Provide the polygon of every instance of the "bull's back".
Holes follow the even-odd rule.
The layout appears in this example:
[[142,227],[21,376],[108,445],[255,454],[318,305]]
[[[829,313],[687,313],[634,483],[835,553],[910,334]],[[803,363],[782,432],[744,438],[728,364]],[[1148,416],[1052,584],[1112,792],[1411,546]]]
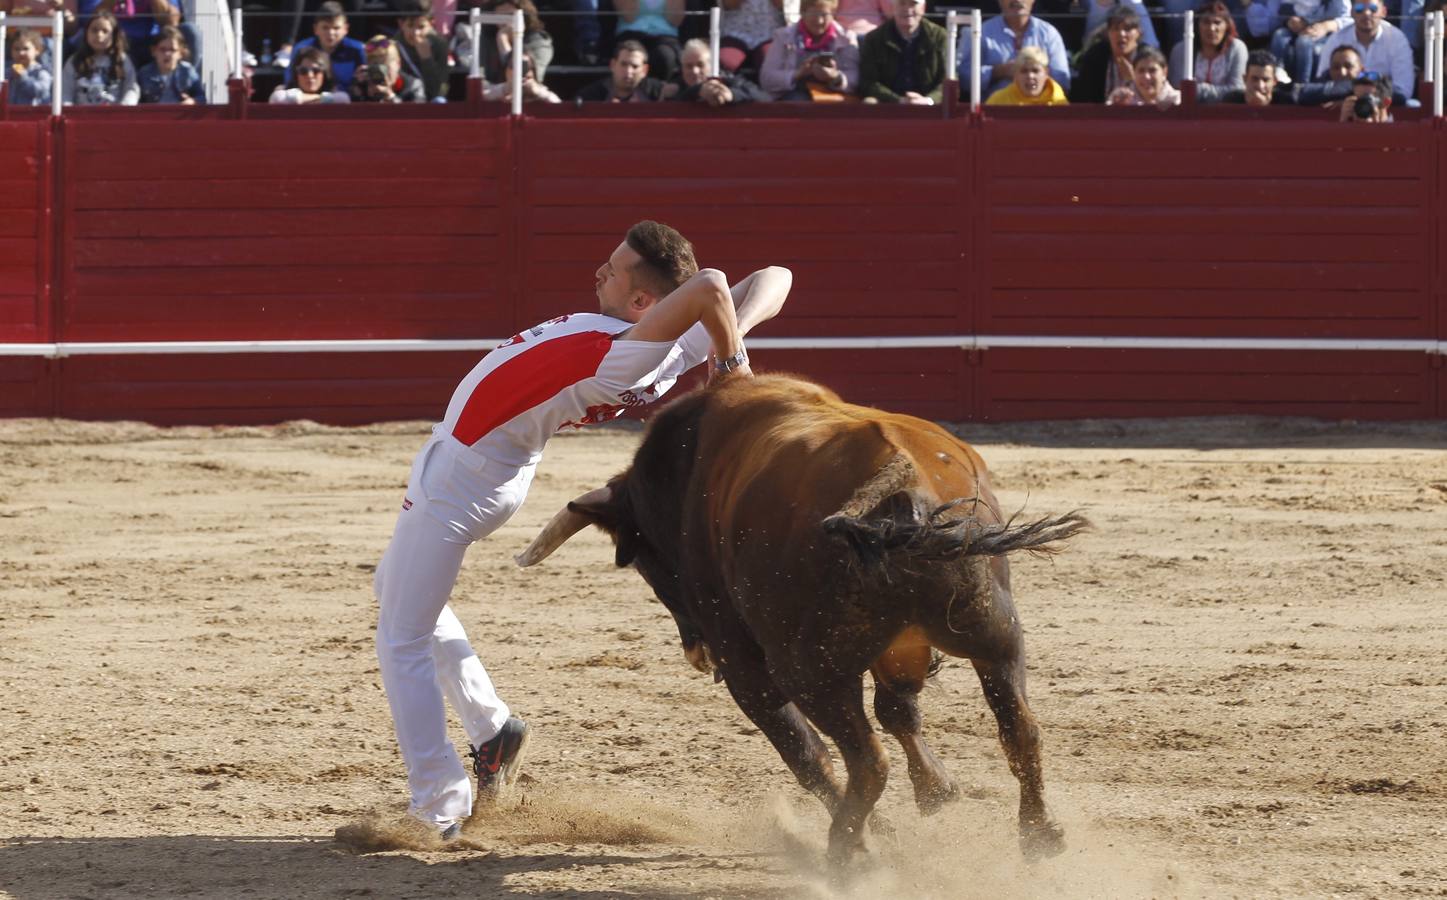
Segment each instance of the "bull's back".
[[917,418],[849,404],[818,384],[784,376],[766,376],[727,384],[712,397],[710,413],[700,434],[697,472],[703,474],[706,509],[699,510],[718,532],[714,535],[722,544],[767,541],[777,550],[803,547],[822,534],[822,521],[840,508],[896,455],[905,453],[919,474],[915,486],[925,500],[941,503],[960,497],[988,496],[983,461],[971,448],[935,424]]

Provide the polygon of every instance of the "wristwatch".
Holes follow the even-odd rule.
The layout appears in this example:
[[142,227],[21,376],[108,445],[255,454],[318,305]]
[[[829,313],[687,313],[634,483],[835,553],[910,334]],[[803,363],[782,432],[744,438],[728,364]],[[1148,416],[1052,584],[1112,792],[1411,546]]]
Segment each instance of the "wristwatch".
[[730,373],[742,367],[748,363],[748,357],[746,351],[741,347],[737,353],[727,358],[719,358],[715,360],[715,367],[718,372],[726,374]]

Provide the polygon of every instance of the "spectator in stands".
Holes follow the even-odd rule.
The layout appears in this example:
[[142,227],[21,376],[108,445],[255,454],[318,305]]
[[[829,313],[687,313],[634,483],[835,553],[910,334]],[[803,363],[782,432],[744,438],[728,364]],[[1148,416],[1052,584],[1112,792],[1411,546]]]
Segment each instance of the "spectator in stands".
[[149,62],[149,45],[165,25],[180,28],[194,56],[199,59],[201,52],[200,34],[192,24],[183,21],[179,0],[77,0],[77,11],[81,21],[87,22],[102,9],[116,18],[118,29],[124,34],[133,65],[138,68]]
[[[68,34],[73,31],[77,22],[77,0],[0,0],[0,11],[11,17],[51,17],[55,11],[61,11],[65,30]],[[52,42],[54,38],[49,27],[32,28],[41,38],[43,49],[38,63],[49,72],[51,63]]]
[[800,21],[795,25],[786,25],[776,30],[769,44],[760,73],[760,85],[775,99],[795,101],[839,101],[857,92],[859,73],[859,49],[854,34],[838,24],[834,18],[839,0],[802,0]]
[[[497,0],[487,10],[491,12],[511,15],[517,10],[522,10],[524,18],[523,52],[532,60],[539,83],[543,80],[554,56],[553,39],[546,29],[532,0]],[[484,29],[492,35],[488,46],[496,49],[496,55],[483,55],[488,64],[483,68],[488,80],[502,80],[505,67],[500,61],[509,60],[516,42],[510,25]]]
[[6,80],[9,86],[9,103],[16,106],[43,105],[51,102],[53,79],[51,71],[41,63],[45,50],[44,38],[35,30],[23,29],[14,33],[10,40],[11,72]]
[[383,103],[426,102],[426,95],[420,80],[403,71],[400,52],[396,42],[381,36],[370,39],[365,46],[366,54],[366,66],[356,71],[349,93],[353,102],[376,102]]
[[[1196,10],[1197,41],[1193,72],[1198,98],[1203,102],[1213,102],[1226,92],[1244,88],[1244,75],[1248,53],[1245,43],[1238,38],[1234,19],[1224,0],[1209,0]],[[1186,66],[1186,47],[1183,40],[1172,49],[1170,61],[1170,82],[1177,89],[1183,83]]]
[[1393,103],[1393,87],[1389,76],[1370,71],[1359,74],[1353,81],[1353,93],[1341,104],[1340,121],[1363,123],[1382,123],[1392,121],[1390,110]]
[[1140,40],[1142,44],[1158,47],[1162,46],[1156,34],[1149,12],[1141,0],[1083,0],[1086,7],[1085,34],[1092,34],[1108,22],[1110,13],[1117,8],[1124,6],[1136,12],[1140,26]]
[[449,86],[448,46],[446,41],[435,29],[431,14],[432,0],[401,0],[399,7],[401,15],[399,22],[399,49],[402,55],[404,71],[421,81],[428,102],[446,102]]
[[1011,84],[991,94],[986,101],[986,105],[1033,106],[1068,105],[1066,91],[1051,75],[1049,58],[1045,50],[1037,46],[1024,46],[1019,50],[1011,64],[1013,76]]
[[[539,102],[557,104],[562,102],[560,97],[538,80],[536,65],[525,50],[522,57],[522,97],[524,103]],[[503,61],[504,80],[500,83],[494,84],[485,82],[483,93],[484,99],[511,103],[512,85],[511,56]]]
[[766,92],[743,75],[721,72],[719,76],[710,76],[712,57],[708,43],[700,39],[691,39],[683,45],[679,76],[663,88],[663,99],[699,103],[712,107],[732,106],[771,99]]
[[565,0],[573,12],[573,46],[575,59],[584,66],[593,66],[598,64],[601,58],[600,51],[602,44],[602,26],[598,16],[599,0]]
[[[321,15],[321,4],[316,0],[272,0],[282,16],[277,19],[274,31],[275,45],[278,49],[276,56],[278,64],[284,66],[288,65],[297,48],[301,46],[297,41],[307,9],[315,7],[315,15]],[[363,0],[344,0],[346,10],[353,14],[363,13]],[[248,20],[246,24],[246,34],[249,39],[257,29],[253,25],[258,24]],[[339,9],[344,5],[336,2]],[[313,19],[313,32],[315,29],[315,19]]]
[[1141,44],[1141,17],[1135,9],[1129,6],[1117,6],[1110,10],[1105,27],[1094,34],[1077,58],[1076,76],[1069,91],[1071,103],[1103,103],[1116,89],[1130,84],[1134,75],[1133,59]]
[[1163,109],[1179,105],[1181,101],[1180,92],[1168,81],[1166,58],[1157,48],[1144,45],[1137,50],[1132,62],[1133,72],[1131,83],[1116,88],[1107,100],[1108,105],[1155,106]]
[[1299,84],[1311,81],[1318,68],[1318,55],[1329,38],[1347,21],[1348,0],[1286,0],[1279,9],[1283,23],[1273,31],[1270,43],[1270,50],[1282,63],[1291,79]]
[[[1069,59],[1062,36],[1053,25],[1032,15],[1036,0],[999,0],[1002,14],[984,21],[981,32],[981,87],[985,96],[991,96],[1013,83],[1018,51],[1025,47],[1038,47],[1044,51],[1049,61],[1049,76],[1061,88],[1068,91],[1071,83]],[[960,42],[958,57],[958,72],[961,83],[968,82],[971,65],[971,43],[966,32],[966,39]]]
[[135,69],[129,57],[126,35],[119,28],[116,18],[109,11],[101,10],[91,17],[86,27],[82,43],[66,63],[63,71],[62,94],[65,103],[79,105],[137,105],[139,94]]
[[1339,106],[1342,100],[1353,94],[1353,82],[1363,71],[1360,56],[1354,47],[1343,45],[1335,49],[1328,58],[1328,81],[1296,85],[1295,98],[1298,105],[1334,108]]
[[733,73],[742,68],[756,72],[761,68],[768,43],[776,29],[786,24],[782,12],[784,0],[722,0],[720,61],[721,67]]
[[664,82],[650,77],[646,50],[639,42],[626,40],[616,44],[613,57],[609,65],[611,75],[583,88],[577,95],[579,101],[588,101],[624,103],[658,101],[661,97]]
[[1389,76],[1393,85],[1404,95],[1411,96],[1415,83],[1414,61],[1410,45],[1401,31],[1383,19],[1384,9],[1380,0],[1356,0],[1351,7],[1352,27],[1339,29],[1324,45],[1317,75],[1320,79],[1326,77],[1330,56],[1338,46],[1350,46],[1357,50],[1365,69],[1382,73]]
[[835,17],[840,26],[851,32],[859,40],[892,17],[893,10],[891,0],[840,0]]
[[632,40],[643,45],[648,52],[650,69],[659,78],[665,81],[673,79],[678,70],[681,51],[678,28],[684,19],[685,0],[613,0],[618,16],[615,41]]
[[187,60],[188,51],[182,31],[174,26],[164,26],[151,45],[152,61],[140,70],[137,77],[142,103],[160,103],[190,105],[206,102],[204,87],[198,72]]
[[329,104],[343,104],[351,102],[349,95],[335,86],[328,55],[317,46],[307,46],[297,50],[292,59],[290,68],[296,84],[292,87],[277,85],[269,99],[271,104],[302,105],[314,103]]
[[[298,43],[293,54],[294,60],[304,48],[317,47],[326,53],[330,61],[331,76],[338,89],[345,91],[351,87],[357,69],[366,63],[365,47],[362,43],[348,36],[350,27],[348,19],[340,3],[335,0],[326,0],[319,7],[313,30],[315,36]],[[288,72],[287,85],[294,84],[293,67]]]
[[867,101],[900,103],[918,105],[933,105],[942,102],[947,34],[944,28],[925,20],[925,0],[895,0],[891,21],[867,34],[860,51],[860,93]]
[[1252,51],[1248,56],[1243,89],[1227,92],[1221,96],[1221,102],[1260,107],[1275,105],[1285,105],[1293,103],[1291,91],[1279,83],[1277,72],[1278,60],[1268,50]]

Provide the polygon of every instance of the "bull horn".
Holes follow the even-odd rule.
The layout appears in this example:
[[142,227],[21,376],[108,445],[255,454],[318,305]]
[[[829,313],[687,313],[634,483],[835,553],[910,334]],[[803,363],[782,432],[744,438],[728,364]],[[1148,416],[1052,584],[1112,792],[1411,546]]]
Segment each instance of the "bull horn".
[[[575,534],[594,522],[589,517],[572,509],[566,504],[550,521],[524,551],[514,558],[520,567],[529,567],[543,561]],[[611,499],[611,488],[605,486],[588,492],[575,499],[574,503],[585,505],[604,503]]]

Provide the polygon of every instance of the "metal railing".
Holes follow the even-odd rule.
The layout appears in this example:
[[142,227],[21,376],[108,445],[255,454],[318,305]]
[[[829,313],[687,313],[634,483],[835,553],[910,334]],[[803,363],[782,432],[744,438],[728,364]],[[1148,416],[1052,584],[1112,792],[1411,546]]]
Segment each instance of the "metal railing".
[[[52,28],[51,66],[52,70],[51,105],[51,115],[56,116],[61,115],[63,103],[63,70],[64,16],[63,11],[57,10],[50,16],[10,16],[0,11],[0,47],[8,51],[8,30],[11,26],[22,28]],[[4,85],[9,69],[9,61],[0,62],[0,85]]]
[[958,83],[958,32],[963,19],[970,31],[971,50],[970,83],[970,109],[972,113],[979,111],[982,101],[981,97],[982,11],[977,9],[951,10],[946,15],[947,42],[946,81]]

